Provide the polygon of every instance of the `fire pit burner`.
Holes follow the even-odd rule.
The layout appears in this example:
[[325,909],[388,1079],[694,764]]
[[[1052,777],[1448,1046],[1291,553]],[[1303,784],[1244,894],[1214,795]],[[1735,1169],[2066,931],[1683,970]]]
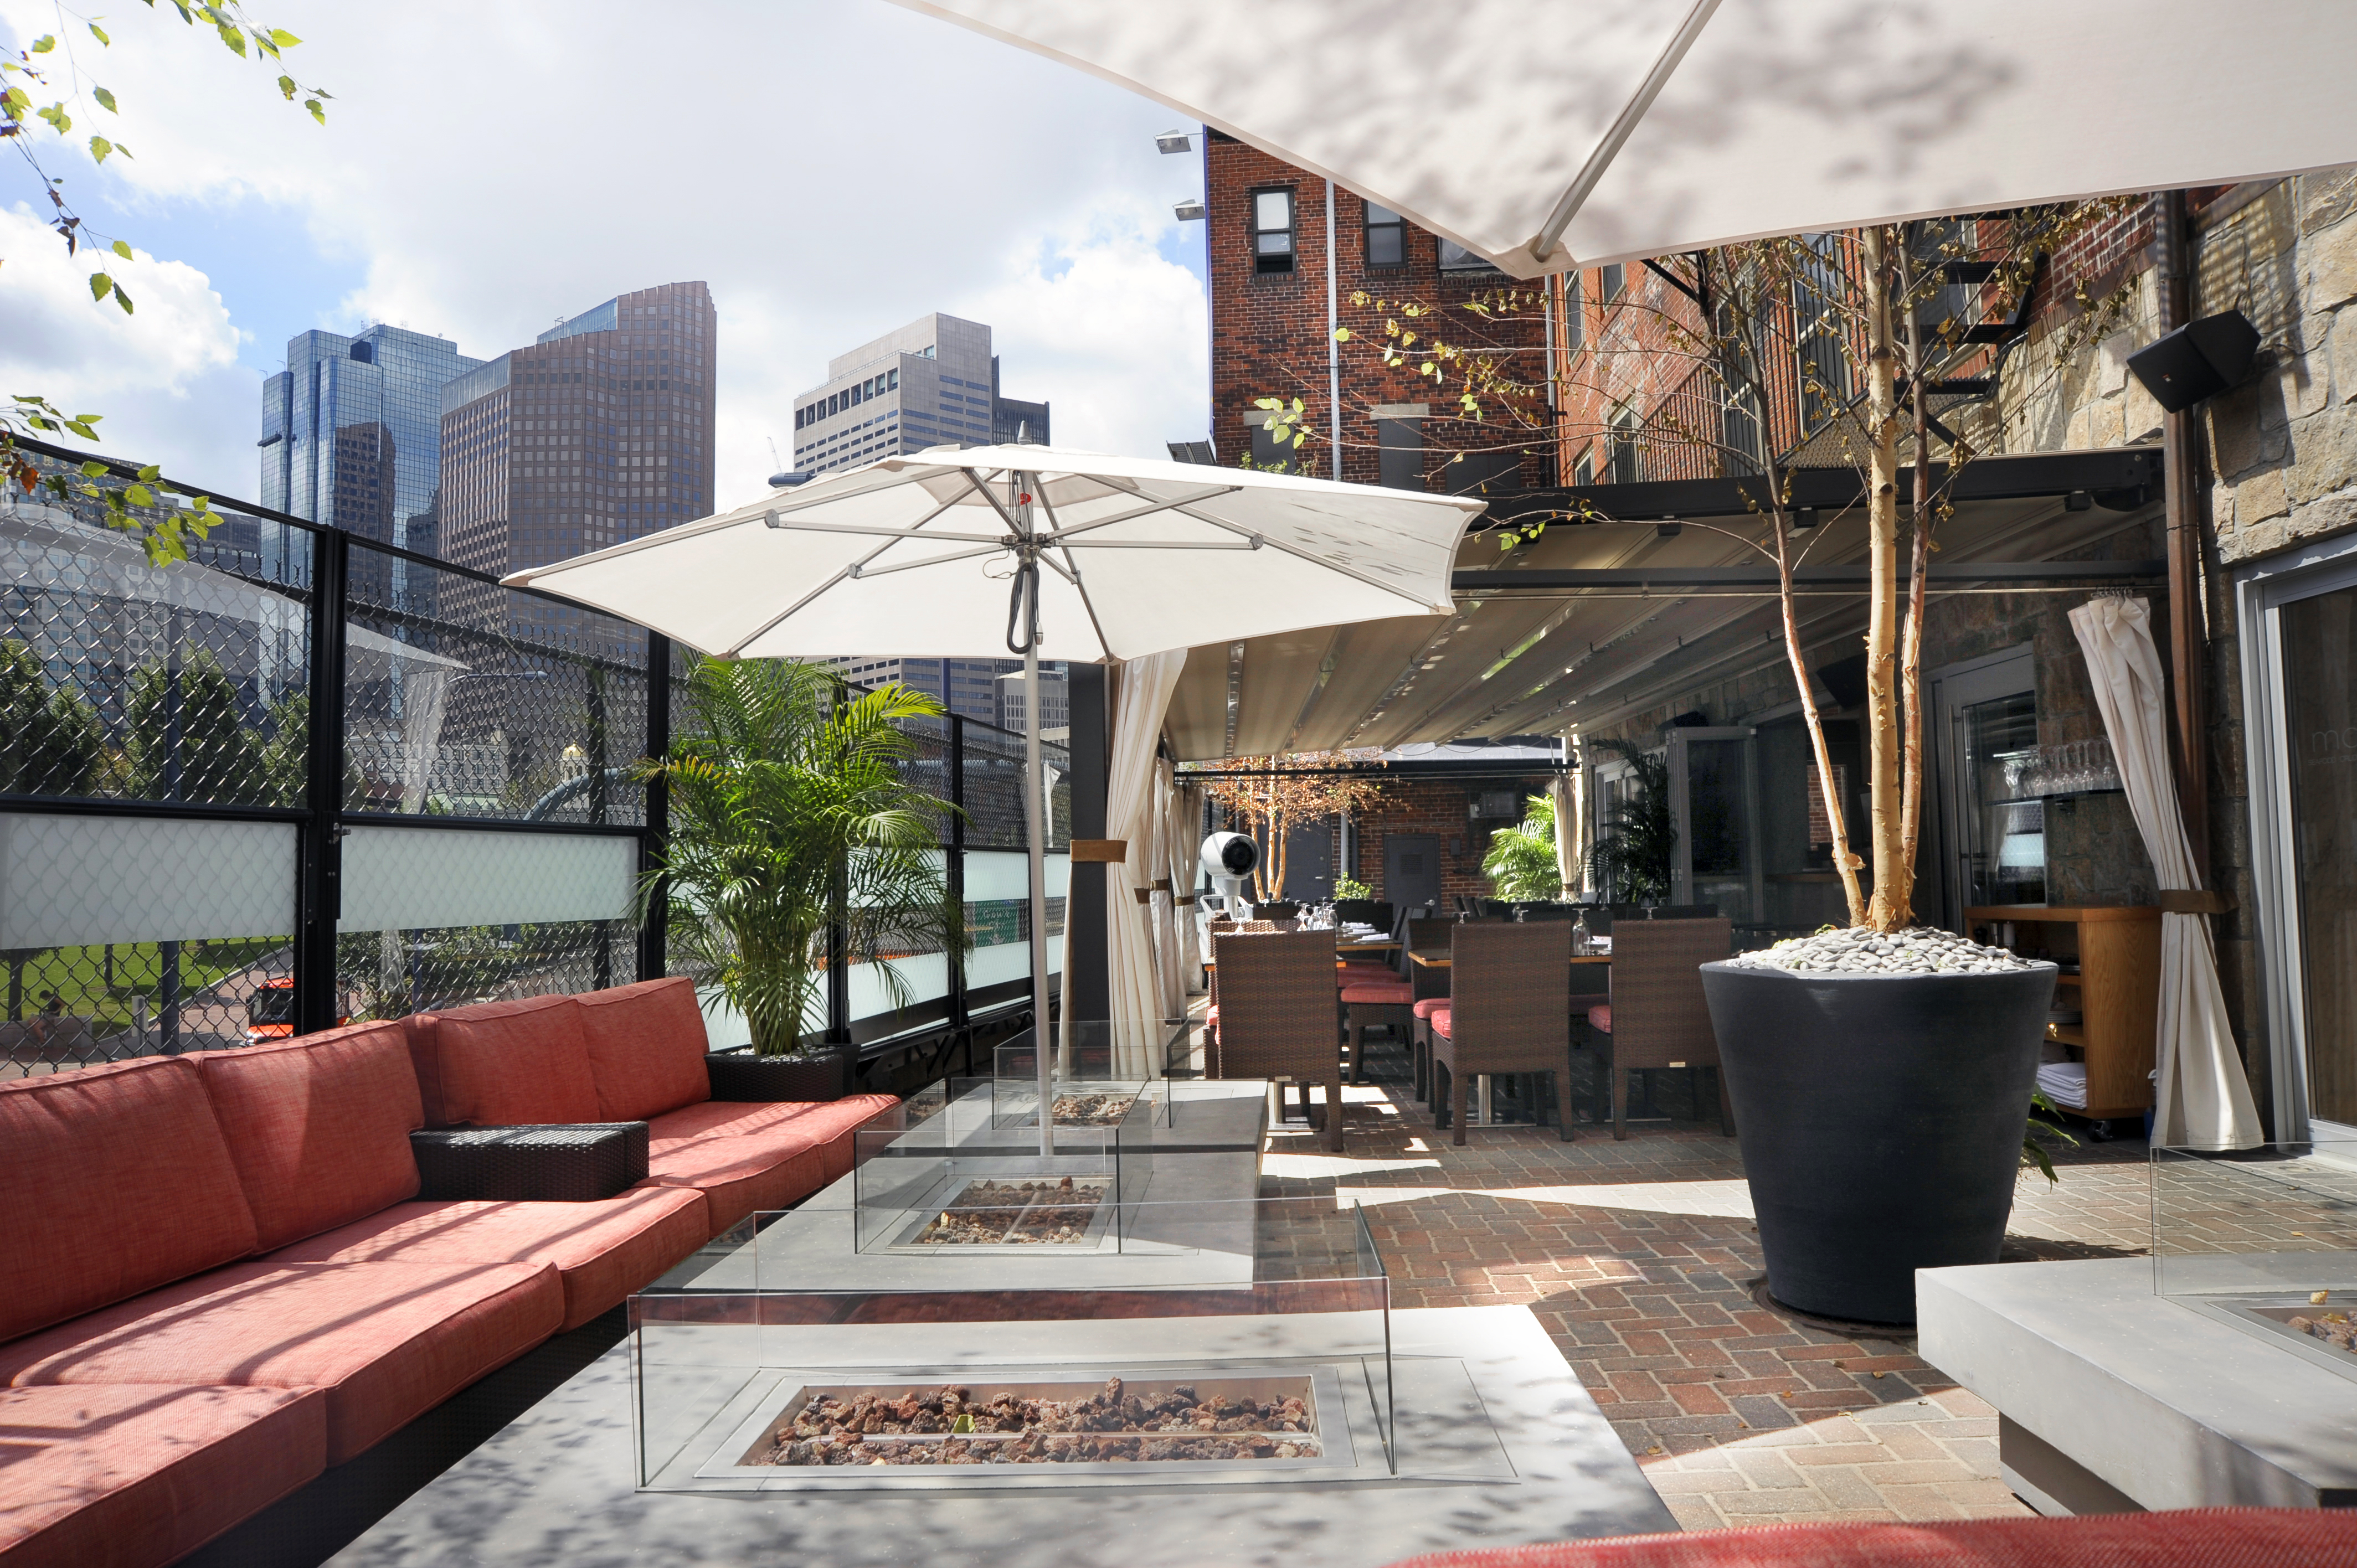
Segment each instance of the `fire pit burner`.
[[1114,1377],[1098,1385],[1073,1382],[1021,1384],[979,1396],[970,1385],[886,1385],[801,1391],[793,1406],[741,1460],[742,1464],[793,1466],[1017,1465],[1294,1460],[1320,1458],[1311,1379],[1305,1377],[1261,1377],[1141,1384]]
[[1051,1103],[1055,1123],[1061,1126],[1103,1127],[1118,1125],[1127,1114],[1135,1099],[1134,1094],[1087,1093],[1058,1095]]
[[1088,1240],[1091,1223],[1108,1188],[1103,1181],[1077,1181],[1069,1176],[1057,1180],[975,1180],[965,1185],[934,1219],[910,1240],[923,1245],[1071,1244]]

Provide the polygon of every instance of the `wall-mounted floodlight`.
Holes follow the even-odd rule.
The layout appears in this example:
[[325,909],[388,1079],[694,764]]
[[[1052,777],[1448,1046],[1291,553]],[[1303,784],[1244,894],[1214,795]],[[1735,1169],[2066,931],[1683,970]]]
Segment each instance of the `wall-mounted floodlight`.
[[1200,199],[1189,198],[1176,203],[1173,209],[1176,217],[1181,221],[1204,220],[1207,217],[1207,209]]
[[1191,134],[1184,130],[1172,130],[1157,134],[1156,141],[1158,150],[1165,155],[1185,154],[1192,151]]
[[2237,309],[2198,319],[2165,336],[2129,358],[2127,366],[2164,411],[2176,413],[2242,381],[2248,373],[2260,341],[2259,330]]

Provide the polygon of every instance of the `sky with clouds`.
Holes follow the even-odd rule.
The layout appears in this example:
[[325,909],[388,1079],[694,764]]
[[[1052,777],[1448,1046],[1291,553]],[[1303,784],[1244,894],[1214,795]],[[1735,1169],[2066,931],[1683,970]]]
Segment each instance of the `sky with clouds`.
[[[1051,401],[1058,445],[1159,456],[1163,441],[1207,434],[1202,225],[1178,223],[1171,205],[1201,190],[1200,157],[1156,152],[1171,113],[1071,70],[877,0],[492,5],[427,3],[388,7],[263,0],[252,15],[304,38],[289,66],[335,94],[325,128],[277,96],[270,71],[236,59],[165,6],[125,5],[104,16],[109,48],[54,5],[0,0],[0,38],[11,54],[47,32],[72,44],[48,55],[56,85],[85,92],[69,146],[40,127],[41,153],[92,229],[130,241],[138,260],[107,263],[138,306],[132,317],[90,299],[91,257],[70,258],[41,220],[47,202],[16,157],[0,165],[0,386],[103,414],[104,449],[235,497],[255,494],[261,377],[283,366],[286,338],[310,327],[348,332],[382,319],[442,334],[485,359],[624,290],[689,278],[709,283],[718,308],[717,499],[724,508],[765,494],[771,439],[790,449],[791,397],[823,378],[826,359],[932,309],[991,324],[1008,395]],[[135,150],[96,167],[79,148],[92,128]],[[89,105],[88,91],[113,91],[119,115]]]

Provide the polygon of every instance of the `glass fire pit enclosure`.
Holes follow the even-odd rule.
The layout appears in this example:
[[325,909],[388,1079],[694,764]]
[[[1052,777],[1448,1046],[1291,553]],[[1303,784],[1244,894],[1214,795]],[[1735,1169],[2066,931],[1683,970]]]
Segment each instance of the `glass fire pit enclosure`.
[[[1103,1206],[1104,1228],[1167,1250],[1247,1226],[1257,1233],[1250,1278],[1227,1283],[1145,1287],[1122,1283],[1115,1255],[1100,1283],[1013,1289],[805,1290],[761,1267],[758,1235],[771,1216],[756,1216],[705,1249],[705,1257],[753,1255],[753,1288],[700,1288],[689,1269],[630,1300],[640,1486],[650,1488],[723,1491],[1243,1484],[1386,1480],[1398,1475],[1388,1279],[1361,1211],[1328,1197],[1195,1204]],[[1478,1410],[1469,1384],[1453,1403]]]
[[2222,1152],[2156,1146],[2151,1153],[2155,1290],[2189,1308],[2217,1317],[2343,1377],[2357,1380],[2357,1141],[2319,1141]]

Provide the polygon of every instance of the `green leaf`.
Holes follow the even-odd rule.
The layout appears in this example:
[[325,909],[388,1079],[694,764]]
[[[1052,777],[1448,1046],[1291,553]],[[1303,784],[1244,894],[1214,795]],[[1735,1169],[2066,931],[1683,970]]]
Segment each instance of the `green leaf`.
[[1351,330],[1347,328],[1338,328],[1333,334],[1334,339],[1338,342],[1346,342],[1350,340],[1351,336]]
[[218,32],[225,46],[241,58],[244,58],[246,54],[246,40],[243,32],[226,21],[221,21],[216,24]]
[[299,86],[291,76],[282,74],[276,81],[285,100],[293,101]]
[[102,164],[106,156],[113,150],[112,144],[103,137],[93,135],[90,138],[90,147],[94,162]]
[[94,21],[87,24],[90,33],[102,45],[111,47],[111,38]]
[[124,260],[135,260],[133,252],[127,242],[119,239],[112,242],[110,249]]
[[307,101],[305,106],[318,124],[325,124],[324,110],[318,98],[315,97]]
[[156,504],[153,491],[145,484],[134,484],[125,489],[124,496],[125,505],[136,507],[146,507]]
[[56,48],[56,40],[53,35],[45,35],[30,44],[30,53],[40,54],[49,52]]
[[119,113],[115,97],[111,91],[102,86],[93,88],[92,94],[94,101],[110,113]]
[[84,476],[95,478],[104,477],[109,471],[107,465],[92,459],[81,465],[80,470]]
[[1263,397],[1254,400],[1254,406],[1267,410],[1278,410],[1282,405],[1279,400],[1274,398]]
[[113,281],[109,275],[102,272],[92,274],[88,281],[95,302],[104,300],[113,286]]
[[66,113],[61,104],[52,104],[38,111],[38,117],[49,123],[60,136],[70,134],[72,124],[70,116]]
[[137,478],[144,481],[153,481],[158,478],[160,474],[160,466],[151,465],[137,469]]
[[294,47],[300,44],[303,40],[285,29],[272,28],[267,35],[272,44],[280,48]]
[[134,306],[128,295],[118,285],[113,289],[114,296],[123,312],[127,316],[134,313]]

